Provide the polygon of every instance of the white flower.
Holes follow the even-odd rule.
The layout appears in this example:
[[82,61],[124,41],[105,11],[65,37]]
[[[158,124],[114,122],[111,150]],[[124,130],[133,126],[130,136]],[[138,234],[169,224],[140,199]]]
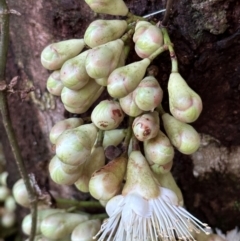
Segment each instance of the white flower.
[[133,151],[130,155],[128,163],[126,178],[126,182],[123,189],[122,194],[114,197],[107,203],[106,210],[109,216],[109,217],[102,225],[101,229],[94,238],[98,237],[98,241],[174,241],[181,240],[190,241],[195,240],[192,234],[194,232],[204,232],[208,235],[208,225],[201,222],[179,205],[179,201],[175,193],[169,189],[160,187],[152,175],[151,171],[143,155],[138,151]]
[[240,229],[239,231],[238,227],[234,227],[236,228],[232,230],[227,232],[226,235],[223,234],[221,230],[217,229],[216,230],[217,234],[221,237],[225,239],[227,240],[225,241],[240,241]]

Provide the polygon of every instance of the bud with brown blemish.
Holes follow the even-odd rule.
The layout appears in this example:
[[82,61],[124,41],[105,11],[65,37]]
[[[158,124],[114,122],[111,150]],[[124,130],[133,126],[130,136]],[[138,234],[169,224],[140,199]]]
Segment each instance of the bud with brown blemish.
[[124,117],[124,114],[119,103],[117,101],[113,100],[103,100],[96,106],[92,112],[91,117],[92,122],[100,129],[105,130],[109,130],[114,129],[118,127],[122,121]]
[[43,66],[47,69],[52,70],[57,70],[61,68],[64,62],[71,58],[72,58],[80,53],[83,49],[85,45],[84,40],[82,39],[71,39],[69,40],[62,41],[55,43],[51,44],[44,48],[44,49],[41,54],[41,62]]
[[84,40],[87,45],[92,48],[107,43],[107,42],[115,40],[119,38],[123,35],[127,28],[127,22],[124,20],[95,20],[90,24],[85,32],[84,36]]
[[158,133],[159,129],[159,117],[157,112],[154,112],[150,113],[144,114],[136,118],[135,119],[132,126],[134,134],[138,140],[143,141],[148,140],[155,137]]

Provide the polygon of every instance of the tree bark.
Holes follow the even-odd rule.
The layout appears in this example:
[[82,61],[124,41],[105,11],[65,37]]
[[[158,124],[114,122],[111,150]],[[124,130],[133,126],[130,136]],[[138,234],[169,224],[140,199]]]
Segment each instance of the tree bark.
[[[239,20],[240,12],[240,5],[238,1],[226,0],[203,1],[199,0],[182,0],[174,2],[171,12],[168,28],[179,62],[179,71],[193,89],[202,97],[204,109],[200,117],[193,125],[202,135],[202,145],[199,151],[191,156],[184,156],[176,151],[173,172],[180,187],[183,191],[186,207],[194,214],[213,227],[217,227],[225,231],[233,228],[240,223],[240,195],[239,197],[240,187],[238,181],[240,177],[240,158],[238,154],[240,149],[240,54],[240,24]],[[7,72],[7,79],[8,83],[14,76],[19,76],[18,84],[14,88],[15,92],[8,95],[11,117],[25,163],[29,173],[34,173],[41,188],[51,191],[54,195],[68,198],[73,197],[83,200],[89,199],[89,195],[83,194],[77,191],[72,187],[63,187],[55,184],[48,178],[48,162],[55,153],[48,139],[48,135],[51,128],[56,122],[65,118],[68,114],[64,109],[59,98],[51,96],[46,89],[46,81],[50,73],[41,66],[40,59],[41,52],[45,46],[53,42],[73,38],[81,38],[86,28],[94,19],[103,18],[108,16],[94,14],[83,1],[69,0],[34,1],[26,0],[19,1],[8,0],[9,8],[21,13],[21,17],[12,13],[10,25],[10,45]],[[128,0],[126,2],[133,14],[142,15],[164,8],[165,2],[153,0],[149,1],[145,0],[138,1]],[[168,55],[164,53],[155,60],[154,64],[158,66],[159,70],[158,78],[165,94],[163,103],[166,109],[168,108],[166,87],[170,70],[170,61]],[[4,149],[7,160],[7,169],[10,175],[9,180],[10,187],[19,177],[12,155],[1,125],[1,140],[4,144]],[[35,86],[35,91],[30,93],[23,101],[21,99],[18,91],[26,89],[30,86]],[[155,20],[161,20],[164,15],[156,15]]]

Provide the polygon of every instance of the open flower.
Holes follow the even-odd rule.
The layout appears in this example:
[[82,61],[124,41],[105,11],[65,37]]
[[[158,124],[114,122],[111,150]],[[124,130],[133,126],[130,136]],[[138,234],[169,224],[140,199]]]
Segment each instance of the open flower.
[[172,191],[166,188],[160,187],[152,175],[151,171],[143,155],[138,151],[133,151],[130,155],[128,164],[126,184],[123,189],[122,195],[115,196],[107,203],[106,210],[109,216],[109,217],[103,224],[100,231],[95,237],[95,238],[99,236],[98,241],[110,240],[119,241],[131,240],[132,241],[175,241],[180,239],[186,241],[195,240],[191,233],[192,231],[199,232],[200,230],[208,234],[208,226],[197,219],[180,206],[176,194]]

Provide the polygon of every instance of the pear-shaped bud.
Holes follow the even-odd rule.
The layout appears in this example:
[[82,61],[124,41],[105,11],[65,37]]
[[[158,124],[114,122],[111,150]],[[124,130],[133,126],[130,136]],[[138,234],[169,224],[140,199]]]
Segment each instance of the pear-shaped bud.
[[94,12],[98,13],[102,13],[106,14],[115,15],[126,16],[129,10],[123,0],[85,0],[85,1]]
[[157,80],[152,76],[148,76],[143,79],[135,90],[134,93],[135,93],[134,97],[136,105],[141,109],[145,111],[152,111],[161,103],[163,96],[163,92]]
[[87,160],[83,165],[83,168],[82,173],[78,180],[75,183],[75,187],[76,185],[77,189],[83,192],[89,192],[89,182],[91,177],[94,172],[104,166],[105,162],[105,157],[104,150],[102,146],[96,146],[98,147],[93,147],[93,149],[90,156]]
[[191,154],[193,153],[199,148],[200,144],[200,137],[196,130],[190,125],[182,122],[176,119],[172,116],[166,113],[162,115],[162,117],[164,128],[171,142],[181,153],[186,154]]
[[99,170],[93,173],[89,183],[89,190],[91,195],[95,198],[99,200],[108,200],[115,196],[121,188],[121,186],[126,170],[127,160],[124,156],[120,156],[110,162]]
[[86,70],[89,76],[95,79],[104,78],[108,77],[113,70],[118,66],[119,61],[122,51],[123,51],[124,43],[121,39],[117,39],[117,40],[112,41],[102,45],[96,47],[90,50],[87,56],[85,66],[86,66]]
[[126,129],[115,129],[113,130],[106,131],[104,132],[103,145],[104,149],[111,145],[115,146],[119,145],[122,141],[126,134]]
[[[64,211],[65,210],[57,209],[45,209],[43,210],[38,210],[37,218],[36,231],[36,235],[41,234],[40,228],[42,220],[48,216],[52,214],[61,212],[62,214]],[[31,231],[32,223],[32,216],[31,214],[27,214],[29,215],[25,216],[22,222],[22,230],[24,234],[29,235],[30,235]]]
[[61,80],[60,76],[60,72],[61,71],[57,70],[53,72],[49,77],[47,81],[46,86],[48,90],[52,95],[59,96],[61,95],[61,92],[64,86]]
[[163,174],[170,172],[173,165],[173,160],[169,162],[168,163],[163,165],[155,164],[151,165],[150,167],[153,173],[158,174],[156,175]]
[[171,73],[170,76],[168,84],[169,100],[170,111],[175,118],[183,122],[190,123],[195,121],[199,116],[202,110],[202,102],[200,96],[189,87],[185,81],[181,76],[179,73]]
[[59,159],[66,164],[76,166],[78,166],[85,162],[90,155],[93,144],[93,138],[95,141],[97,134],[97,128],[89,123],[90,127],[90,128],[88,132],[86,130],[86,125],[83,125],[77,128],[64,131],[58,138],[56,144],[56,153]]
[[133,35],[133,40],[135,43],[135,50],[139,57],[143,58],[147,58],[159,48],[163,45],[163,36],[161,31],[159,27],[155,26],[148,22],[143,21],[139,21],[136,25],[135,30],[134,37]]
[[107,42],[115,40],[119,38],[123,35],[127,28],[127,22],[124,20],[94,20],[89,26],[86,31],[84,35],[84,40],[87,45],[92,48],[107,43]]
[[64,131],[68,129],[72,129],[77,127],[83,124],[83,120],[80,118],[70,118],[58,122],[53,126],[50,132],[49,137],[52,144],[56,144],[57,139]]
[[24,183],[23,179],[19,179],[14,185],[12,190],[13,196],[16,202],[20,205],[24,207],[29,207],[30,205],[29,199],[28,197],[28,193]]
[[125,184],[122,192],[123,196],[133,192],[137,193],[143,197],[148,200],[148,199],[155,198],[159,196],[159,188],[157,183],[154,178],[149,166],[145,158],[140,151],[132,151],[129,157],[128,161],[126,177],[126,182]]
[[164,165],[173,160],[174,154],[174,149],[169,140],[167,136],[159,130],[157,133],[157,136],[151,139],[144,141],[144,151],[146,158],[151,166],[153,163],[160,165]]
[[156,178],[159,182],[160,186],[171,190],[177,195],[179,204],[180,204],[182,207],[184,203],[183,198],[183,197],[182,193],[180,189],[176,183],[173,177],[171,172],[170,172],[163,174],[155,175]]
[[93,237],[99,231],[101,227],[101,223],[100,220],[96,219],[94,220],[89,220],[81,223],[77,226],[74,229],[71,235],[71,241],[90,241],[94,240]]
[[136,118],[135,119],[132,126],[134,134],[138,140],[143,141],[144,141],[148,140],[157,136],[159,129],[159,124],[160,126],[159,120],[159,116],[157,112],[155,111],[151,113],[144,114]]
[[49,173],[52,180],[56,183],[62,185],[71,185],[75,183],[81,175],[81,168],[80,171],[78,167],[75,167],[75,169],[79,171],[74,173],[70,174],[64,171],[61,164],[62,164],[60,159],[55,155],[51,160],[49,164]]
[[114,129],[118,127],[122,121],[124,117],[124,114],[119,103],[117,101],[113,100],[103,100],[96,106],[92,112],[91,117],[92,122],[100,129],[105,130],[109,130]]
[[77,55],[81,52],[85,45],[84,40],[82,39],[71,39],[69,40],[62,41],[55,43],[51,44],[44,48],[44,49],[41,54],[41,62],[43,66],[47,69],[52,70],[56,70],[60,69],[65,61]]
[[63,88],[61,95],[61,99],[64,104],[65,105],[69,107],[75,108],[79,108],[83,106],[85,106],[89,103],[91,103],[91,100],[94,96],[95,98],[96,92],[102,87],[93,80],[91,79],[84,87],[79,90],[72,90],[66,87]]
[[[65,109],[71,113],[81,114],[86,112],[99,97],[100,97],[104,90],[104,87],[100,87],[95,93],[96,94],[92,97],[87,99],[83,104],[83,101],[80,105],[80,107],[72,107],[65,105],[64,104]],[[84,98],[84,96],[82,96],[78,98],[81,99],[82,102]],[[68,92],[68,94],[71,94],[71,92]],[[88,93],[86,92],[81,92],[84,93]],[[77,94],[75,93],[77,92],[73,93],[73,94]],[[74,96],[77,97],[77,95]],[[83,99],[80,98],[83,97]]]
[[4,231],[4,228],[9,228],[13,227],[16,221],[16,216],[14,212],[4,211],[3,212],[1,215],[1,225],[3,228]]
[[89,75],[87,73],[85,66],[86,58],[89,52],[90,51],[84,51],[84,52],[75,57],[68,60],[64,63],[60,71],[61,79],[65,87],[66,87],[73,90],[78,90],[80,89],[87,84],[90,79]]
[[122,109],[126,114],[130,116],[135,117],[143,113],[143,110],[138,107],[135,102],[134,97],[134,91],[124,97],[120,98],[119,101],[120,105]]
[[143,60],[136,62],[130,64],[116,69],[111,73],[108,79],[108,84],[107,88],[108,92],[112,97],[117,98],[121,98],[127,95],[133,91],[139,84],[140,82],[143,78],[145,74],[146,70],[150,63],[150,59],[143,59]]
[[8,187],[4,186],[0,186],[0,202],[4,202],[10,194],[10,189],[9,191]]
[[74,229],[77,225],[89,219],[88,216],[82,214],[76,213],[57,213],[50,215],[43,219],[41,225],[41,233],[46,237],[52,239],[59,239],[65,237],[67,237]]

